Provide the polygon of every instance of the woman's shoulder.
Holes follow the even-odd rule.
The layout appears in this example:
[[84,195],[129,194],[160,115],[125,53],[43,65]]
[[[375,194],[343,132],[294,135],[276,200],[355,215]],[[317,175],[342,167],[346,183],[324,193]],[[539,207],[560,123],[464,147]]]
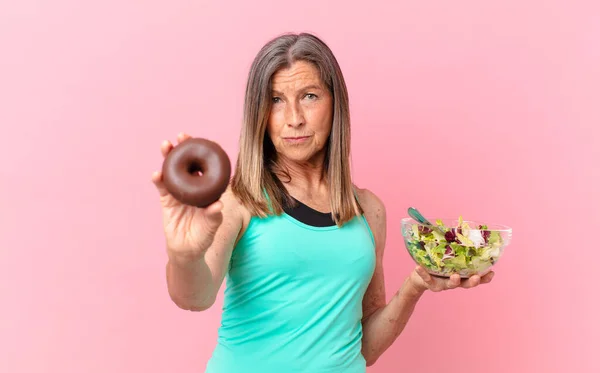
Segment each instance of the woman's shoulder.
[[355,185],[354,184],[354,188],[359,203],[365,212],[368,210],[369,211],[385,212],[385,205],[380,197],[368,188],[361,188]]
[[372,231],[378,252],[382,250],[385,245],[387,219],[385,206],[381,198],[372,191],[366,188],[359,188],[355,186],[355,190],[358,201],[362,208],[364,216]]

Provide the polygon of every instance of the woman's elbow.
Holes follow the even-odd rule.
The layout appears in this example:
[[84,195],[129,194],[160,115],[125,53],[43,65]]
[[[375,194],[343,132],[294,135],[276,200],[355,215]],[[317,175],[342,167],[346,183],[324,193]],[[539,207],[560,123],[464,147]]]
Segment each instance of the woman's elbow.
[[378,357],[371,353],[366,353],[364,350],[363,352],[363,356],[366,362],[366,366],[369,367],[374,365],[378,359]]
[[172,302],[179,308],[183,310],[195,312],[200,312],[205,311],[211,308],[215,302],[216,299],[211,299],[207,301],[195,303],[188,300],[183,300],[178,298],[174,296],[170,296]]
[[369,367],[373,366],[376,363],[377,359],[378,358],[368,358],[370,359],[366,359],[366,366]]

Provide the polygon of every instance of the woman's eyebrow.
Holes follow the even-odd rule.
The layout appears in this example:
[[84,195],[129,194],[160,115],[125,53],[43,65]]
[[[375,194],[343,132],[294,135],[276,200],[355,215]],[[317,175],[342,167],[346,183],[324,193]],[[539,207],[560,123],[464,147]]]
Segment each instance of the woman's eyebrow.
[[[310,84],[299,89],[299,91],[304,91],[316,89],[314,90],[321,90],[323,89],[321,86],[313,84]],[[279,91],[275,90],[272,90],[272,93],[276,95],[283,95],[283,93]]]

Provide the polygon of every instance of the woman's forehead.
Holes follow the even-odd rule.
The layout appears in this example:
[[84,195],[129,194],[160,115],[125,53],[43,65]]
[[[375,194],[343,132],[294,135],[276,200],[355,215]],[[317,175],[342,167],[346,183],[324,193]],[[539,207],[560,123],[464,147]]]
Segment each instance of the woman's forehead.
[[319,71],[313,64],[303,61],[299,61],[294,63],[291,67],[279,70],[273,75],[272,84],[273,90],[278,90],[301,89],[310,86],[314,88],[322,88],[322,84]]

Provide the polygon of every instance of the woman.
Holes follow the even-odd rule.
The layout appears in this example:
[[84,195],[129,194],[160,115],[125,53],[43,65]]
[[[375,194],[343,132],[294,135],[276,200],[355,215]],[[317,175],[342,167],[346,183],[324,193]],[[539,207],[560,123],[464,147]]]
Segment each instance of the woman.
[[[461,280],[457,275],[448,279],[435,278],[419,267],[412,272],[392,299],[386,302],[382,260],[386,238],[386,210],[381,200],[370,191],[353,185],[350,173],[350,125],[348,96],[343,76],[332,52],[321,40],[310,34],[286,35],[274,39],[263,47],[252,64],[247,85],[243,125],[236,168],[229,187],[220,200],[203,209],[183,205],[170,196],[162,183],[160,171],[152,178],[160,193],[168,251],[167,278],[169,295],[178,306],[186,310],[203,311],[213,305],[222,282],[227,277],[222,318],[217,345],[205,372],[231,373],[236,372],[306,372],[351,373],[365,372],[394,341],[405,327],[419,298],[428,290],[435,292],[459,287],[470,288],[491,281],[493,274]],[[174,146],[165,140],[160,149],[165,157]],[[179,142],[189,137],[180,133]]]

